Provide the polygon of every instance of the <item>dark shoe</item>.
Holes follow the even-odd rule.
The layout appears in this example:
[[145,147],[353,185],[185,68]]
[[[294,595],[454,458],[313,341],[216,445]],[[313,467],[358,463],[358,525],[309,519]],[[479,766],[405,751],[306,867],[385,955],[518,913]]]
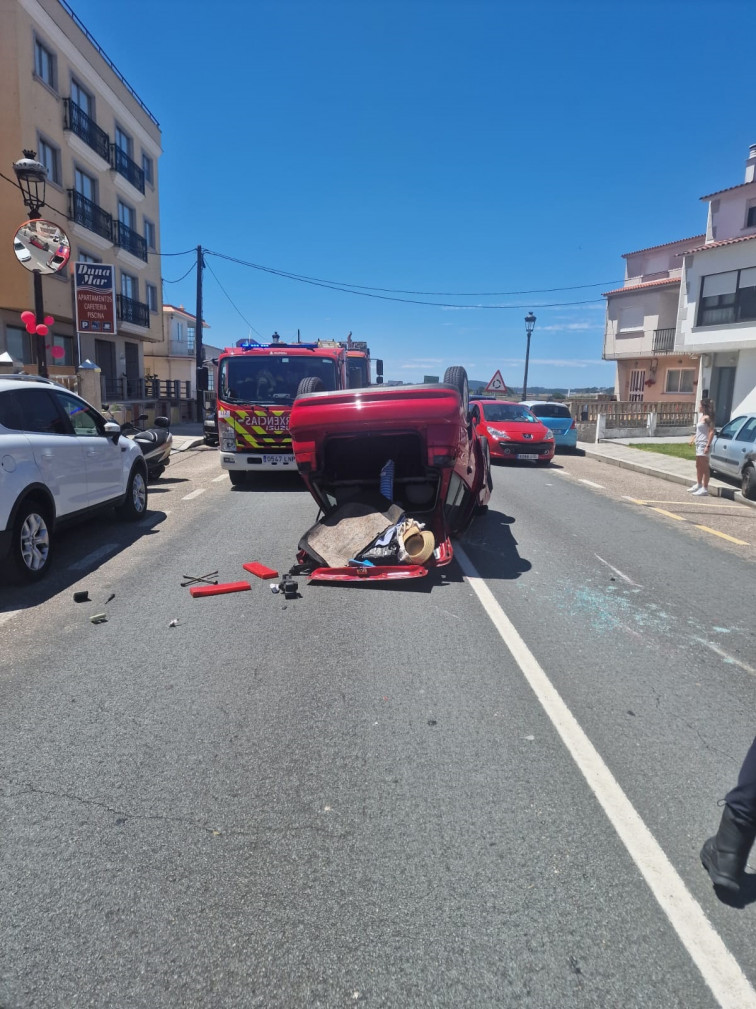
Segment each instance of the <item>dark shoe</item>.
[[736,893],[740,888],[749,853],[756,837],[756,826],[736,815],[729,806],[725,805],[717,834],[705,842],[700,854],[701,862],[709,874],[714,885]]

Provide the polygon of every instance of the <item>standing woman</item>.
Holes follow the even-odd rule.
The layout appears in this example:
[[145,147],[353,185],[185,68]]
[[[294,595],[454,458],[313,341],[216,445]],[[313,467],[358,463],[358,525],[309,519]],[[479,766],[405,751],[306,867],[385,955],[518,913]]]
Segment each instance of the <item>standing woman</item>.
[[695,455],[697,482],[688,491],[698,496],[708,495],[708,489],[710,474],[709,454],[712,440],[715,434],[714,402],[710,399],[701,399],[699,406],[699,417],[694,436],[690,439],[690,444],[695,443]]

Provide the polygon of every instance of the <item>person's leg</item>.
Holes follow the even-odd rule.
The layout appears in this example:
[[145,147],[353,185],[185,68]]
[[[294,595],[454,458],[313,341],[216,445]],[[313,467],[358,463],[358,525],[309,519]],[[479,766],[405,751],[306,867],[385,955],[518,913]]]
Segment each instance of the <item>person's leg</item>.
[[710,475],[709,456],[701,456],[701,473],[699,482],[701,482],[704,489],[708,490]]
[[730,891],[739,891],[750,851],[756,836],[756,739],[754,739],[742,764],[737,785],[726,794],[723,813],[717,834],[706,841],[701,851],[701,861],[715,885]]
[[696,483],[689,490],[695,490],[701,488],[702,486],[701,456],[697,455],[695,456],[696,472]]

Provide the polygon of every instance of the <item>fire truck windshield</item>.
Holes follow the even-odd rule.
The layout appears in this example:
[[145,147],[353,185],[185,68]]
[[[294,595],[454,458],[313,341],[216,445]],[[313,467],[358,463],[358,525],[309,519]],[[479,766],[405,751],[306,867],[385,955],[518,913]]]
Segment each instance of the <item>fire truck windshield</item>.
[[321,380],[325,390],[331,391],[337,388],[337,376],[336,365],[333,359],[314,356],[278,355],[241,355],[222,358],[219,367],[219,398],[227,403],[256,403],[293,404],[300,381],[305,378],[315,376]]

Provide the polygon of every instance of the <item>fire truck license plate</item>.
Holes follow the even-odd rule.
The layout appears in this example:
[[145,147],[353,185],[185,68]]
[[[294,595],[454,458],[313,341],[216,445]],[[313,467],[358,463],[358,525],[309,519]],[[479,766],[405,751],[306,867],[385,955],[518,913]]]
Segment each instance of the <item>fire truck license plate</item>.
[[288,465],[293,462],[294,458],[293,456],[283,455],[280,454],[276,455],[263,455],[263,464],[280,465]]

